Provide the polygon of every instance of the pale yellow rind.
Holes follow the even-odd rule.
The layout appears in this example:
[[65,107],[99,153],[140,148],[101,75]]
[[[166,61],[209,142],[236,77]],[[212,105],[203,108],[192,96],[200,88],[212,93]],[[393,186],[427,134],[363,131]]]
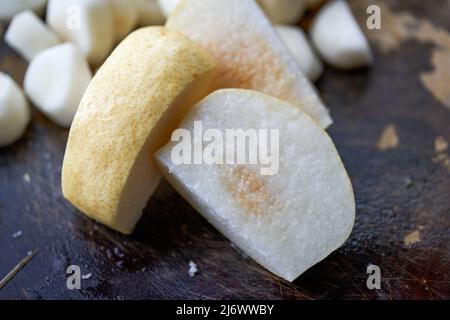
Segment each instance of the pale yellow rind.
[[[154,170],[152,153],[166,143],[170,136],[171,130],[175,129],[188,107],[202,98],[206,93],[210,75],[215,66],[215,62],[209,54],[184,36],[160,27],[148,27],[136,31],[127,37],[114,51],[97,73],[88,88],[81,102],[70,132],[62,172],[62,185],[64,197],[88,216],[125,234],[131,233],[143,209],[142,204],[121,203],[123,194],[130,196],[130,182],[140,178],[135,169],[136,162],[147,171]],[[153,181],[152,190],[146,190],[139,200],[146,202],[159,181]],[[186,93],[186,89],[196,89],[193,93]],[[150,182],[140,181],[148,188]],[[151,175],[152,173],[143,172],[141,176]]]

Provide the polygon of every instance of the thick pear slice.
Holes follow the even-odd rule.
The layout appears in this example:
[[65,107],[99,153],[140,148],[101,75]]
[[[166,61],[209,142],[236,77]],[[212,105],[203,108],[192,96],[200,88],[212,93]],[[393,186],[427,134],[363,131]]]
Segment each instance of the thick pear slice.
[[[235,89],[225,89],[214,92],[203,100],[190,111],[181,125],[191,136],[200,139],[199,126],[203,127],[204,139],[209,141],[202,144],[194,139],[194,146],[186,135],[174,135],[173,141],[156,154],[157,161],[165,177],[207,220],[251,257],[275,274],[289,281],[293,281],[306,270],[326,257],[344,243],[351,233],[355,216],[355,204],[351,182],[331,139],[310,117],[291,104],[254,91]],[[178,155],[190,154],[187,148],[180,150],[180,145],[191,145],[191,159],[200,159],[208,154],[221,154],[219,140],[223,140],[226,146],[222,150],[224,155],[227,147],[234,151],[230,140],[226,140],[227,130],[240,130],[244,131],[266,129],[266,134],[260,134],[258,148],[264,148],[263,137],[270,137],[268,150],[274,155],[272,144],[276,145],[269,130],[279,130],[279,170],[272,170],[272,175],[263,175],[264,162],[259,161],[255,164],[222,164],[218,161],[210,163],[189,161],[179,162]],[[216,134],[207,133],[209,129],[219,130],[221,138]],[[250,159],[249,147],[245,158]],[[212,152],[211,144],[216,146]]]
[[[328,127],[332,122],[327,110],[322,103],[314,87],[305,76],[285,45],[259,7],[254,0],[216,0],[212,1],[196,0],[183,0],[172,13],[166,24],[167,29],[181,32],[200,44],[212,53],[219,63],[218,72],[214,82],[214,88],[234,88],[251,89],[265,93],[290,102],[309,114],[324,128]],[[200,23],[193,23],[193,21],[203,21]]]
[[85,93],[72,125],[66,150],[62,173],[62,186],[64,196],[74,205],[87,215],[125,234],[131,233],[149,198],[159,183],[160,177],[152,156],[154,152],[166,143],[173,129],[178,125],[188,108],[201,99],[206,93],[215,64],[211,56],[199,46],[180,34],[166,30],[161,27],[147,27],[134,32],[121,42],[97,73]]

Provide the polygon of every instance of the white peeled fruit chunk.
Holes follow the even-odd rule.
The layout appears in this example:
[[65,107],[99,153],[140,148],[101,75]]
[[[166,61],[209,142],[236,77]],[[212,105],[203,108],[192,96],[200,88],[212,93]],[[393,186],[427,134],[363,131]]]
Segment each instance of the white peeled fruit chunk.
[[57,124],[63,127],[70,127],[71,124],[81,99],[92,77],[92,73],[86,60],[78,48],[74,45],[70,43],[65,43],[45,50],[33,59],[28,68],[25,75],[24,86],[26,93],[36,107]]
[[304,73],[310,80],[315,81],[319,78],[323,71],[324,67],[321,60],[316,55],[306,35],[302,29],[298,27],[278,25],[274,27],[284,42]]
[[102,64],[110,52],[114,43],[115,36],[114,32],[112,11],[110,7],[109,0],[50,0],[47,9],[47,22],[63,40],[76,44],[87,58],[90,63],[95,66]]
[[163,14],[166,18],[170,16],[170,15],[174,10],[180,2],[180,0],[158,0],[159,5]]
[[[216,0],[212,1],[196,0],[183,0],[167,21],[166,25],[168,29],[183,33],[211,52],[218,62],[218,71],[213,84],[213,88],[234,88],[251,89],[265,93],[290,102],[309,114],[324,128],[328,127],[332,122],[331,118],[313,86],[305,76],[270,22],[265,16],[254,0]],[[200,23],[192,23],[192,21],[203,21]]]
[[43,13],[47,0],[0,0],[0,19],[11,19],[15,15],[23,11],[28,10],[33,10],[36,14],[40,15]]
[[340,69],[352,69],[367,66],[372,63],[372,53],[368,41],[359,26],[346,2],[340,0],[331,2],[323,6],[315,18],[310,29],[310,34],[313,42],[324,60],[329,64]]
[[306,6],[305,0],[258,0],[258,2],[265,12],[271,21],[278,24],[293,24],[299,22],[305,12]]
[[81,102],[69,135],[62,172],[62,185],[64,196],[75,206],[88,216],[124,234],[128,234],[132,232],[149,198],[157,187],[161,177],[153,158],[153,153],[160,148],[169,140],[171,132],[178,126],[188,109],[206,95],[215,64],[211,56],[199,46],[182,35],[167,30],[161,27],[147,27],[134,32],[121,42],[95,76]]
[[136,0],[138,8],[139,13],[138,24],[141,26],[160,25],[164,24],[165,20],[164,14],[162,12],[157,0]]
[[136,0],[110,0],[111,8],[113,13],[113,17],[115,32],[115,38],[116,42],[121,40],[127,36],[133,29],[136,25],[138,18],[138,8]]
[[0,72],[0,147],[8,146],[18,140],[23,134],[30,120],[30,110],[26,99],[22,91],[10,76]]
[[[343,244],[351,233],[355,216],[355,202],[350,180],[332,141],[325,131],[303,112],[287,102],[253,91],[237,89],[224,89],[212,93],[191,110],[181,125],[195,140],[204,133],[205,141],[209,128],[220,133],[208,134],[211,138],[202,145],[194,140],[195,149],[185,134],[180,142],[171,142],[156,154],[157,161],[166,179],[213,225],[247,254],[273,273],[291,282],[309,268],[323,259]],[[220,158],[213,162],[192,165],[190,161],[179,162],[178,156],[181,152],[178,143],[191,146],[191,159],[199,159],[208,155],[223,153],[227,159],[233,159],[233,154],[228,158],[227,148],[235,150],[227,135],[229,130],[241,130],[251,137],[253,131],[258,150],[267,150],[262,154],[271,155],[272,161],[262,162],[260,155],[256,164],[220,164]],[[249,159],[251,154],[251,150],[249,146],[243,154]],[[260,169],[277,168],[267,175]],[[278,139],[273,135],[272,130],[278,130]],[[202,133],[197,132],[200,122],[202,127]],[[224,142],[225,147],[221,148],[220,140]],[[265,129],[265,133],[258,132]]]
[[5,35],[5,42],[19,53],[26,59],[30,61],[38,54],[44,50],[58,44],[59,42],[58,36],[50,29],[31,11],[25,11],[15,16],[11,22]]

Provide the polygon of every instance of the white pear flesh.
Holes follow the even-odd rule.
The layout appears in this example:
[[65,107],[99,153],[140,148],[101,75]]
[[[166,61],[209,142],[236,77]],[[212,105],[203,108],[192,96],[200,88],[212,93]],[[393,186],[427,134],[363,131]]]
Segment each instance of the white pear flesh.
[[168,18],[172,12],[173,12],[180,2],[180,0],[158,0],[159,5],[163,14],[166,18]]
[[0,11],[0,20],[8,20],[17,14],[23,11],[30,10],[34,11],[36,14],[40,15],[43,13],[47,0],[1,0]]
[[164,15],[158,3],[158,0],[136,0],[137,2],[138,10],[139,14],[138,23],[141,26],[160,25],[164,24],[165,20],[166,20]]
[[55,123],[63,127],[70,127],[81,99],[88,85],[92,78],[92,74],[88,64],[85,58],[77,47],[70,43],[65,43],[60,45],[50,48],[42,52],[32,60],[25,74],[24,87],[27,95],[36,107]]
[[0,72],[0,147],[5,147],[14,143],[23,135],[30,120],[30,110],[26,99],[22,91],[11,77],[4,73]]
[[311,38],[315,46],[318,50],[325,62],[336,68],[346,70],[368,66],[372,64],[372,55],[369,43],[353,15],[350,8],[346,2],[341,0],[337,0],[325,4],[314,19],[310,31]]
[[64,197],[88,216],[124,234],[131,234],[149,198],[157,187],[161,177],[153,158],[153,153],[164,145],[170,138],[171,132],[178,126],[188,109],[206,95],[215,65],[213,58],[202,48],[181,34],[169,31],[161,27],[147,27],[134,32],[122,41],[96,74],[83,97],[70,132],[62,170],[62,186]]
[[[213,89],[228,88],[234,88],[251,89],[265,93],[290,102],[306,112],[318,122],[323,128],[327,128],[332,122],[330,115],[319,97],[315,88],[302,72],[298,64],[274,29],[271,23],[265,16],[255,1],[227,0],[206,1],[202,0],[190,0],[181,2],[169,18],[166,24],[167,29],[180,32],[199,43],[206,49],[211,52],[218,62],[218,71],[213,85]],[[191,23],[200,19],[201,23]]]
[[265,12],[268,17],[273,23],[280,24],[293,24],[298,23],[301,18],[302,18],[306,8],[306,4],[305,0],[258,0],[258,2]]
[[46,49],[56,45],[60,42],[57,35],[49,28],[31,11],[25,11],[16,15],[12,20],[5,35],[5,41],[9,46],[15,50],[28,61],[30,61],[39,53]]
[[113,20],[115,32],[115,41],[118,42],[124,38],[133,30],[137,23],[139,14],[136,0],[110,0],[110,3],[113,15]]
[[301,28],[287,25],[277,25],[275,28],[304,73],[311,81],[316,81],[320,77],[323,72],[324,68],[322,61],[318,58],[305,33]]
[[113,15],[110,5],[109,0],[49,0],[47,8],[47,22],[60,37],[62,40],[71,42],[77,45],[93,66],[97,66],[101,65],[109,54],[113,46],[115,38]]
[[[309,268],[325,258],[344,243],[351,233],[355,216],[355,202],[351,183],[334,145],[328,134],[309,117],[291,104],[254,91],[235,89],[223,89],[210,94],[190,111],[180,126],[194,136],[194,121],[202,121],[203,132],[209,129],[218,129],[225,138],[227,129],[279,129],[279,172],[273,175],[260,175],[260,165],[188,164],[173,164],[172,151],[179,142],[171,142],[156,154],[157,161],[165,177],[177,191],[213,225],[248,255],[273,273],[291,282]],[[205,149],[195,147],[192,152],[193,156]],[[202,148],[209,147],[206,142]]]

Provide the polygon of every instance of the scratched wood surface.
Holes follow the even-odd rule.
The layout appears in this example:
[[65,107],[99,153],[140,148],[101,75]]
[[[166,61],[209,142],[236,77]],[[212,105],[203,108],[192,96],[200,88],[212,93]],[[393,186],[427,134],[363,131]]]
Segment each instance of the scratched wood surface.
[[[367,31],[374,51],[375,63],[371,69],[344,73],[328,68],[317,86],[331,110],[335,123],[329,130],[348,170],[356,192],[357,216],[353,233],[345,245],[305,273],[293,283],[287,283],[270,274],[235,248],[184,201],[167,183],[163,182],[148,204],[143,217],[132,236],[122,236],[86,218],[63,199],[60,187],[60,172],[68,132],[55,126],[34,109],[32,122],[24,138],[14,145],[0,150],[0,279],[30,250],[38,250],[36,256],[0,292],[0,299],[248,299],[450,299],[450,169],[449,150],[445,148],[445,141],[450,142],[450,4],[448,0],[422,1],[357,1],[350,2],[354,11],[363,26],[367,4],[379,4],[382,9],[382,31]],[[21,84],[27,65],[2,42],[0,46],[0,70],[10,74]],[[66,267],[72,264],[80,265],[83,274],[91,276],[82,282],[82,290],[69,291],[66,287]],[[382,290],[371,291],[366,288],[366,268],[370,263],[380,266],[382,274]],[[188,275],[188,265],[191,260],[198,264],[199,273],[193,278]],[[6,25],[2,24],[0,30],[3,35]]]

